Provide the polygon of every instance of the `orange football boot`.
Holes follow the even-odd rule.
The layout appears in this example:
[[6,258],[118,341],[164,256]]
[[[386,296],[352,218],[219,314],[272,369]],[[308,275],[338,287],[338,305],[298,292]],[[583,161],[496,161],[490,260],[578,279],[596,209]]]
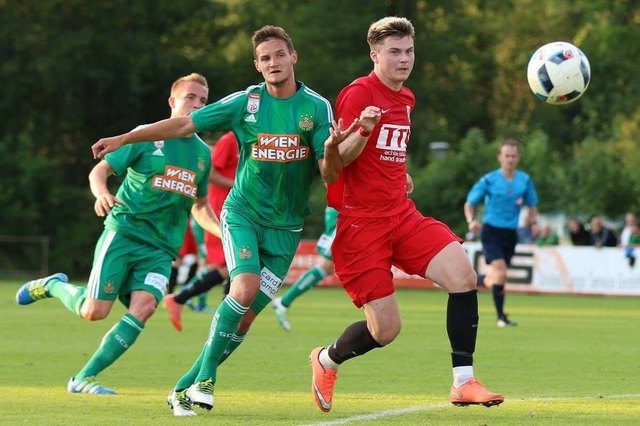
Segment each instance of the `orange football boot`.
[[172,293],[164,297],[164,301],[169,315],[170,320],[174,326],[178,331],[182,331],[181,318],[181,314],[183,306],[175,301],[175,297]]
[[471,379],[463,385],[457,388],[451,387],[450,397],[451,403],[457,406],[467,406],[473,404],[481,404],[487,407],[498,405],[504,402],[504,396],[490,392],[485,387],[481,382],[475,379]]
[[311,353],[309,359],[312,369],[312,383],[311,390],[317,405],[322,412],[329,412],[332,407],[332,400],[337,373],[336,370],[324,368],[320,362],[319,357],[320,352],[325,348],[323,347],[316,347]]

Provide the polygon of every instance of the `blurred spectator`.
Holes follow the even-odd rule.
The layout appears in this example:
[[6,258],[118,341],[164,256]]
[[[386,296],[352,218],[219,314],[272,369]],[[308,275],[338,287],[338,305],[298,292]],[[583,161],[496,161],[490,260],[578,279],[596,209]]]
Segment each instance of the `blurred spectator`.
[[574,246],[587,246],[591,244],[590,241],[591,237],[589,233],[585,228],[583,223],[577,219],[573,218],[568,221],[569,234],[571,241]]
[[625,256],[628,260],[631,267],[635,265],[636,256],[635,255],[635,249],[640,246],[640,229],[637,223],[632,223],[630,226],[630,233],[628,238],[626,244],[624,244],[625,248]]
[[604,226],[600,217],[595,215],[591,220],[591,235],[590,242],[592,246],[599,247],[607,246],[608,247],[613,247],[617,246],[617,238],[614,232],[608,228]]
[[637,222],[636,215],[632,212],[627,212],[625,215],[625,224],[620,236],[620,246],[627,246],[629,243],[629,239],[632,233],[632,229],[637,226]]
[[533,244],[535,241],[538,233],[537,226],[531,222],[529,215],[525,215],[524,221],[522,225],[517,229],[517,244]]
[[544,225],[541,229],[539,234],[534,241],[537,246],[553,246],[559,244],[559,238],[557,234],[553,232],[550,225]]

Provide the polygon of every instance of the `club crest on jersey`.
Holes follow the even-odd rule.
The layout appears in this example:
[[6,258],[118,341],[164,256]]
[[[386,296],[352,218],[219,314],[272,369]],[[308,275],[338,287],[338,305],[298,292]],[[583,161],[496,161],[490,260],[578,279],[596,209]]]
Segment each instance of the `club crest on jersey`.
[[158,149],[162,149],[164,146],[164,140],[159,140],[161,141],[155,141],[153,142],[155,147]]
[[115,289],[114,285],[112,281],[108,281],[104,284],[103,288],[104,292],[108,294],[112,294],[113,293]]
[[300,116],[299,127],[303,132],[307,132],[312,130],[314,126],[313,117],[309,114],[304,114]]
[[250,114],[252,114],[257,113],[259,109],[260,103],[260,95],[255,93],[251,93],[248,95],[247,110]]
[[249,247],[245,246],[242,246],[239,251],[238,256],[239,254],[240,259],[246,260],[251,258],[252,257],[252,253]]

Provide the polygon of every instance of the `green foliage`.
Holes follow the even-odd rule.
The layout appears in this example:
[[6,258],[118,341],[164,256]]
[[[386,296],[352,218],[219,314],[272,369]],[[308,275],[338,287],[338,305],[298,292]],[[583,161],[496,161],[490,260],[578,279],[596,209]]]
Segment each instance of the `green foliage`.
[[573,184],[567,179],[567,163],[562,158],[559,152],[553,149],[553,142],[549,140],[548,136],[542,132],[536,131],[527,136],[528,137],[520,142],[521,157],[520,168],[528,173],[533,180],[540,198],[539,210],[543,212],[552,212],[562,206],[562,209],[566,209],[570,203],[572,194],[565,193],[565,189]]
[[634,197],[633,189],[626,178],[628,171],[621,167],[622,159],[619,152],[616,152],[615,147],[610,141],[602,141],[595,138],[587,138],[575,151],[572,178],[575,183],[576,201],[582,203],[582,207],[590,207],[593,212],[614,215],[621,213],[620,206],[626,207]]
[[[0,106],[0,203],[0,234],[43,234],[52,237],[54,265],[88,271],[90,259],[71,260],[69,253],[91,253],[100,227],[87,186],[87,176],[94,163],[88,148],[97,138],[127,131],[137,125],[167,117],[169,85],[178,77],[195,71],[209,77],[211,101],[262,80],[254,68],[250,38],[254,30],[266,24],[282,25],[293,38],[299,54],[296,77],[333,101],[342,87],[372,69],[365,37],[369,24],[385,15],[409,16],[416,28],[416,64],[408,84],[417,97],[409,148],[411,172],[417,184],[413,198],[422,210],[462,229],[461,203],[468,188],[478,176],[495,166],[495,141],[514,136],[523,142],[522,167],[534,177],[541,196],[541,210],[588,214],[603,213],[615,218],[628,210],[640,210],[640,180],[639,117],[640,80],[636,78],[640,44],[640,10],[636,0],[575,2],[570,0],[509,0],[495,3],[478,0],[390,1],[377,2],[329,0],[325,2],[224,0],[147,1],[27,0],[0,2],[0,40],[4,49],[0,71],[4,85]],[[566,40],[579,46],[589,58],[593,76],[587,93],[579,100],[565,107],[548,106],[532,96],[526,81],[526,64],[537,47],[554,40]],[[321,231],[323,187],[316,185],[312,202],[318,215],[308,220],[308,231]],[[437,159],[428,148],[431,141],[448,141],[452,148],[447,156]]]
[[472,184],[483,174],[495,168],[496,149],[487,143],[483,132],[473,128],[460,143],[459,151],[451,151],[441,156],[431,156],[428,164],[422,168],[409,170],[414,182],[415,189],[411,197],[420,211],[425,215],[434,217],[448,224],[460,235],[465,235],[463,208],[467,193]]

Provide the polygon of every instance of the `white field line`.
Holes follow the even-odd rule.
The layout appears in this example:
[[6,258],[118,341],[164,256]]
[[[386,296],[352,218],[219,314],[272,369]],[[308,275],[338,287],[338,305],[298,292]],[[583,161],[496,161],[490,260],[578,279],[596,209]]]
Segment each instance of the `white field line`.
[[[373,421],[385,418],[393,417],[418,412],[428,411],[451,406],[451,404],[440,403],[409,407],[398,409],[386,410],[381,412],[354,416],[329,421],[306,424],[301,426],[324,426],[339,425],[358,422]],[[581,397],[559,397],[518,399],[508,400],[508,404],[530,402],[568,401],[575,400],[619,399],[636,398],[640,398],[640,394],[623,394],[621,395],[605,395]]]

